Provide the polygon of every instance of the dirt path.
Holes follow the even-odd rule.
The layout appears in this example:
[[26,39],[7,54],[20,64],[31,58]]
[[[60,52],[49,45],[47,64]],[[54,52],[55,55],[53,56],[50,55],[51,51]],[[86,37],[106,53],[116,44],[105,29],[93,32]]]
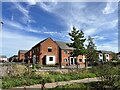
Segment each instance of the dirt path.
[[[98,78],[84,78],[86,79],[75,80],[65,81],[52,83],[47,83],[45,84],[45,88],[53,88],[59,85],[71,84],[76,83],[87,83],[96,81],[100,81],[100,79]],[[38,84],[29,86],[20,87],[16,87],[12,89],[2,89],[5,90],[40,90],[41,86],[41,84]]]

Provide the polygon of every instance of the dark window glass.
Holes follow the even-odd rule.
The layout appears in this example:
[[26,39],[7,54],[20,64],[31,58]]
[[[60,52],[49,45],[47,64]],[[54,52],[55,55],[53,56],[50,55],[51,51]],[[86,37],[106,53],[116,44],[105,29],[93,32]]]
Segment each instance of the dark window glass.
[[67,62],[67,59],[65,57],[64,62]]
[[67,50],[64,50],[64,54],[67,54]]
[[105,56],[108,57],[108,55]]
[[53,57],[49,57],[49,61],[53,61]]
[[79,59],[79,62],[82,62],[82,59]]
[[52,48],[48,48],[48,52],[52,52]]

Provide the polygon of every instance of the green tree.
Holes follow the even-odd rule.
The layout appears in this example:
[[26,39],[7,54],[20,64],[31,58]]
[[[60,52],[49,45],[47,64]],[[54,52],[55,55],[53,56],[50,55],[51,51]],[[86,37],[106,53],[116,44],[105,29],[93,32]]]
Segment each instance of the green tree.
[[69,44],[69,46],[74,48],[74,50],[70,53],[72,56],[77,58],[79,55],[84,55],[85,54],[85,50],[84,43],[86,39],[84,38],[84,34],[82,30],[77,30],[74,26],[73,29],[69,34],[69,36],[72,38],[70,38],[72,42]]
[[110,88],[114,90],[118,90],[119,87],[120,89],[120,72],[119,74],[120,70],[120,67],[119,66],[115,67],[114,66],[107,63],[108,64],[100,65],[98,66],[93,68],[92,71],[93,69],[93,73],[96,73],[96,76],[99,77],[100,81],[101,79],[101,85],[98,81],[98,85],[101,86],[97,88],[102,88],[100,87],[105,88]]
[[91,62],[92,66],[94,61],[98,61],[98,55],[95,44],[93,41],[93,37],[92,39],[89,35],[88,38],[87,42],[88,41],[87,49],[87,53],[86,57],[87,55],[87,60]]
[[119,60],[118,57],[116,53],[112,53],[112,60]]

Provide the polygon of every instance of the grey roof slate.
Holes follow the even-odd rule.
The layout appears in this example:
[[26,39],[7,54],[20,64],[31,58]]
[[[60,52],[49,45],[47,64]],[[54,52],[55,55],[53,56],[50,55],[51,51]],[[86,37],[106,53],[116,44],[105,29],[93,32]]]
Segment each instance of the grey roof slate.
[[0,58],[6,58],[8,57],[4,55],[0,55]]
[[108,51],[100,50],[101,51],[97,51],[99,52],[107,54],[112,54],[113,52],[112,51]]
[[60,48],[63,49],[73,50],[74,48],[68,46],[66,42],[56,41],[55,41]]
[[19,52],[24,54],[29,50],[19,50]]

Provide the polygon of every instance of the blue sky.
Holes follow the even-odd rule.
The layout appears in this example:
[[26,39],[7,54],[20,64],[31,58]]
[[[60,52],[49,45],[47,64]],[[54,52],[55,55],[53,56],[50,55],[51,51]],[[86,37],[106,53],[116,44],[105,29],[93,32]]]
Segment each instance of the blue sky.
[[[93,37],[98,50],[106,50],[111,51],[118,52],[118,3],[116,2],[65,2],[37,2],[33,1],[35,2],[3,2],[2,5],[2,19],[4,23],[2,27],[2,33],[0,38],[2,38],[2,46],[0,46],[0,50],[2,50],[2,54],[6,55],[9,57],[12,55],[17,54],[19,49],[29,49],[40,41],[48,37],[50,37],[54,39],[54,40],[61,41],[70,42],[70,38],[68,34],[71,30],[72,26],[76,26],[79,30],[82,29],[86,38],[90,35],[91,36]],[[86,41],[85,44],[87,44]]]

